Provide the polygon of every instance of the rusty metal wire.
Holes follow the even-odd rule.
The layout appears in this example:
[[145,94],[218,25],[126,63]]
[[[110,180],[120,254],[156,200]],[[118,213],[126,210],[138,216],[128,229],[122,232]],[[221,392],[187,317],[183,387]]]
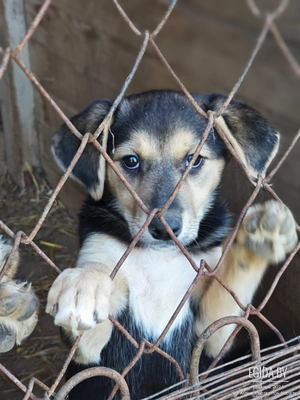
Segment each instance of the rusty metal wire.
[[[263,187],[277,200],[282,201],[270,185],[270,181],[295,147],[300,136],[300,130],[281,159],[267,177],[255,177],[250,174],[243,162],[226,137],[218,123],[218,117],[224,113],[243,81],[269,33],[273,35],[274,39],[296,76],[300,77],[300,67],[285,42],[275,22],[288,6],[289,0],[280,0],[273,10],[265,12],[259,9],[254,0],[244,0],[255,17],[263,20],[261,31],[248,62],[224,103],[217,112],[205,112],[197,103],[170,65],[156,44],[155,39],[166,23],[176,5],[177,0],[172,1],[158,25],[151,33],[140,30],[136,27],[117,0],[112,1],[120,15],[135,35],[144,38],[133,66],[109,112],[95,132],[88,132],[84,136],[78,131],[34,75],[18,56],[27,44],[51,6],[51,0],[45,0],[41,8],[24,37],[15,49],[5,49],[0,67],[0,80],[11,61],[16,63],[44,98],[53,108],[74,134],[81,140],[81,144],[71,163],[55,188],[33,230],[28,234],[21,231],[15,233],[1,220],[0,229],[14,239],[14,246],[0,275],[1,280],[15,255],[20,243],[28,244],[59,274],[59,269],[33,241],[48,215],[58,195],[71,173],[88,143],[92,143],[99,152],[104,160],[108,163],[138,204],[148,216],[144,224],[111,273],[113,280],[126,259],[154,218],[159,218],[173,240],[188,260],[197,274],[161,335],[154,344],[144,339],[139,343],[113,316],[109,316],[110,321],[133,345],[137,350],[136,355],[121,374],[113,370],[102,367],[90,368],[76,375],[63,385],[54,398],[58,400],[63,399],[76,384],[93,376],[105,375],[117,383],[108,399],[112,400],[119,389],[123,399],[130,399],[130,394],[124,377],[145,354],[156,352],[167,359],[174,365],[182,383],[173,387],[174,394],[164,395],[164,391],[156,395],[164,399],[197,398],[205,392],[205,398],[210,399],[216,398],[221,399],[245,398],[249,395],[255,398],[265,398],[263,392],[268,389],[272,394],[267,398],[300,398],[299,370],[297,363],[300,359],[300,345],[294,342],[288,349],[281,332],[261,313],[271,297],[281,277],[300,248],[300,241],[278,272],[271,286],[259,306],[255,308],[252,304],[242,304],[235,292],[217,275],[243,221],[245,214]],[[116,110],[135,74],[150,43],[154,51],[198,113],[207,119],[207,125],[202,138],[187,169],[178,183],[171,196],[162,209],[149,210],[118,169],[97,139],[101,135],[104,142],[107,133],[105,129],[109,124]],[[255,189],[245,205],[216,266],[213,270],[204,260],[197,266],[192,257],[176,237],[163,216],[174,200],[200,152],[210,132],[214,127],[249,180],[255,184]],[[243,312],[243,317],[228,316],[215,322],[203,332],[197,342],[191,360],[190,377],[186,380],[178,362],[159,347],[180,311],[188,299],[199,280],[205,276],[210,276],[218,281],[234,299]],[[27,387],[0,363],[0,369],[24,394],[23,399],[46,400],[53,396],[68,366],[78,347],[81,337],[79,335],[53,384],[49,387],[35,377],[31,379]],[[246,357],[236,360],[245,362],[243,366],[231,367],[229,371],[215,376],[210,375],[210,371],[218,371],[217,362],[228,347],[242,326],[250,332],[253,362]],[[237,326],[209,370],[198,377],[198,366],[201,352],[206,341],[217,329],[229,323]],[[261,379],[251,381],[247,375],[249,368],[259,368],[271,364],[275,368],[289,364],[289,379],[293,379],[275,390],[271,382]],[[284,345],[272,348],[271,354],[261,356],[257,331],[248,319],[250,315],[257,315],[279,338]],[[34,385],[40,386],[45,392],[44,397],[39,398],[33,393]],[[289,397],[287,390],[298,390],[298,397]]]
[[122,400],[130,400],[130,395],[128,387],[125,380],[119,373],[112,369],[103,367],[94,367],[88,369],[84,371],[86,373],[78,373],[68,380],[65,384],[55,396],[56,400],[64,400],[68,394],[73,388],[75,386],[84,380],[92,377],[99,376],[105,376],[110,378],[114,380],[119,387]]
[[2,62],[0,69],[0,79],[1,79],[6,69],[11,56],[11,51],[8,47],[5,51]]
[[[174,386],[172,394],[166,395],[167,389],[145,400],[156,398],[167,400],[178,400],[183,398],[194,399],[204,398],[209,400],[218,399],[247,399],[251,398],[258,399],[295,399],[299,398],[300,392],[299,375],[300,377],[299,365],[300,353],[299,337],[287,342],[290,347],[286,348],[282,345],[273,346],[269,349],[260,351],[259,362],[250,355],[242,357],[222,366],[226,371],[210,377],[206,379],[206,372],[197,376],[197,382],[193,385],[186,385],[186,381]],[[221,369],[220,367],[214,369],[214,373]],[[275,374],[279,374],[277,380]],[[255,327],[253,333],[255,338]],[[283,370],[285,373],[283,377]]]
[[229,324],[241,325],[247,329],[249,333],[251,342],[252,357],[254,361],[260,362],[260,342],[258,333],[255,327],[248,319],[241,317],[235,317],[229,316],[220,319],[216,321],[203,331],[203,332],[198,339],[194,348],[193,353],[191,358],[190,373],[190,384],[193,386],[197,384],[198,380],[198,371],[200,359],[205,344],[212,334],[216,332],[219,329]]

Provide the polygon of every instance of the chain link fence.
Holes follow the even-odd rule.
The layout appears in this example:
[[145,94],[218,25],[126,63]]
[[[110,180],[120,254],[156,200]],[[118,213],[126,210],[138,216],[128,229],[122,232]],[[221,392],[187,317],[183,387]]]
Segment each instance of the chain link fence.
[[[40,93],[51,105],[70,129],[81,141],[81,145],[68,168],[59,181],[33,230],[28,233],[22,231],[14,232],[1,220],[0,229],[15,240],[13,249],[0,275],[0,280],[10,265],[20,244],[24,243],[31,246],[37,254],[45,260],[50,267],[59,274],[60,270],[34,241],[36,236],[48,215],[58,195],[71,173],[87,144],[92,142],[126,187],[135,200],[148,216],[145,223],[111,273],[112,280],[116,276],[124,261],[140,239],[154,217],[158,217],[171,237],[196,271],[197,275],[158,340],[154,344],[144,340],[138,343],[112,315],[108,318],[132,344],[136,349],[136,356],[121,374],[108,368],[98,367],[88,369],[73,377],[55,393],[74,354],[82,337],[78,337],[55,380],[50,388],[34,376],[26,386],[1,363],[0,369],[24,394],[23,399],[39,399],[33,392],[35,384],[39,386],[45,391],[43,399],[51,399],[62,400],[76,384],[89,377],[104,375],[115,381],[116,385],[110,397],[111,400],[119,389],[123,399],[129,399],[130,395],[125,379],[126,375],[144,354],[157,352],[174,364],[182,382],[173,388],[174,393],[166,395],[162,392],[156,395],[165,399],[194,398],[221,399],[244,398],[300,398],[300,381],[299,354],[300,346],[296,340],[286,343],[280,332],[263,314],[263,310],[273,293],[281,277],[299,250],[300,242],[295,248],[279,270],[272,284],[261,303],[257,306],[242,304],[237,295],[217,275],[247,211],[263,188],[268,191],[272,197],[281,202],[280,198],[272,188],[270,182],[292,150],[300,136],[300,130],[295,136],[287,151],[272,171],[265,178],[252,176],[227,139],[216,120],[224,112],[240,86],[269,33],[273,35],[275,40],[294,73],[300,78],[300,67],[288,48],[275,23],[289,5],[289,0],[282,0],[274,10],[267,12],[260,9],[254,0],[245,0],[253,15],[262,21],[261,31],[248,63],[221,108],[216,112],[205,112],[197,103],[173,70],[155,42],[156,37],[163,28],[177,2],[173,0],[164,16],[153,32],[139,30],[125,12],[117,0],[112,0],[120,15],[126,22],[129,29],[141,38],[142,43],[133,67],[109,112],[97,130],[83,135],[76,129],[54,100],[20,58],[20,54],[36,30],[51,4],[51,0],[46,0],[39,11],[23,39],[16,48],[3,50],[3,59],[0,68],[0,79],[5,72],[9,63],[16,63]],[[207,127],[195,153],[196,160],[212,127],[216,129],[248,179],[255,184],[255,189],[243,208],[217,266],[213,269],[203,260],[200,266],[196,265],[192,257],[178,240],[164,218],[164,214],[172,203],[192,167],[191,163],[177,185],[172,195],[162,209],[149,210],[129,184],[97,140],[98,136],[105,134],[115,112],[139,66],[146,50],[150,45],[196,110],[207,119]],[[160,345],[176,317],[188,299],[197,283],[204,276],[212,276],[228,291],[242,310],[243,317],[226,317],[217,321],[204,331],[198,340],[192,355],[189,377],[184,376],[177,361],[160,349]],[[243,366],[232,363],[229,371],[210,378],[209,371],[213,369],[242,327],[248,330],[251,340],[252,356],[242,358]],[[205,341],[218,329],[227,324],[236,324],[237,326],[220,353],[206,372],[198,376],[198,364]],[[282,368],[289,364],[289,383],[280,385],[274,389],[274,384],[257,379],[255,386],[249,379],[248,370],[271,365]],[[247,318],[254,314],[273,330],[283,344],[271,348],[271,353],[266,354],[260,350],[258,334],[255,327]]]

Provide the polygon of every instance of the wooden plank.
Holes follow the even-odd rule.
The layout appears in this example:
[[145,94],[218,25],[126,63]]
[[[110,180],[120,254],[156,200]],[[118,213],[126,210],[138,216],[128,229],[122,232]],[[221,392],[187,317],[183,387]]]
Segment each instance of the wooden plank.
[[[78,68],[77,64],[58,55],[48,50],[47,46],[40,44],[33,40],[31,43],[32,55],[32,62],[37,63],[38,67],[37,77],[41,83],[48,92],[66,104],[74,113],[80,111],[96,98],[114,98],[119,92],[132,68],[135,58],[135,54],[127,54],[120,49],[119,54],[122,59],[119,64],[115,58],[115,66],[103,69],[101,74],[97,75],[93,71]],[[148,90],[161,87],[161,80],[164,79],[166,86],[176,88],[176,84],[166,69],[154,57],[146,57],[136,75],[130,88],[130,92],[135,91],[142,87],[142,90]],[[150,70],[159,72],[152,75],[150,79],[145,79],[145,75],[149,73]]]
[[[218,18],[206,18],[205,14],[180,12],[180,7],[174,14],[158,37],[158,44],[175,71],[191,91],[202,93],[216,91],[228,93],[231,89],[244,69],[256,41],[258,31],[253,31],[250,36],[248,31],[241,31],[234,25],[223,22]],[[59,56],[67,60],[83,75],[92,81],[100,78],[104,82],[102,86],[104,94],[112,88],[121,87],[125,77],[130,70],[141,41],[132,34],[127,26],[121,34],[119,26],[124,24],[116,12],[115,21],[110,30],[102,31],[106,18],[111,22],[111,7],[99,7],[102,13],[95,11],[95,18],[88,21],[86,16],[82,16],[83,22],[72,15],[80,6],[81,2],[77,2],[76,6],[67,8],[67,0],[59,4],[63,9],[51,8],[52,13],[39,29],[34,41],[46,46],[52,65],[55,69],[54,57]],[[296,131],[299,122],[297,105],[300,100],[300,92],[294,90],[297,81],[273,40],[269,40],[264,46],[238,93],[238,97],[266,113],[271,115],[279,129],[288,126]],[[156,58],[150,47],[129,91],[140,91],[160,87],[176,87],[174,81]],[[32,0],[27,3],[27,9],[32,19],[34,7],[30,7]],[[157,11],[151,19],[149,15],[147,22],[154,26],[153,20],[157,21]],[[294,55],[300,59],[300,45]],[[85,32],[93,33],[93,40]],[[71,78],[67,78],[64,83],[68,85]],[[64,39],[58,42],[57,34]],[[116,95],[116,90],[112,90],[112,94]]]
[[[178,9],[185,13],[200,14],[207,19],[211,18],[217,20],[222,24],[229,24],[236,27],[238,30],[246,32],[251,35],[260,30],[263,22],[263,18],[256,18],[251,12],[245,0],[240,1],[234,0],[226,0],[226,6],[218,0],[186,0],[183,2],[178,2]],[[298,1],[290,1],[287,8],[277,20],[276,23],[289,45],[300,41],[300,28],[299,24],[300,4]],[[273,11],[280,3],[273,0],[261,0],[256,2],[259,8],[263,11]]]
[[[262,19],[254,17],[248,7],[245,0],[226,0],[226,4],[219,0],[186,0],[178,2],[168,22],[172,21],[173,16],[178,13],[185,18],[191,15],[217,21],[220,25],[229,25],[234,26],[238,29],[253,35],[259,30],[262,24]],[[112,2],[108,0],[101,0],[101,2],[91,1],[87,3],[80,1],[74,2],[71,4],[69,0],[54,0],[51,7],[55,8],[56,15],[62,11],[86,23],[93,21],[99,21],[99,24],[106,32],[120,30],[126,28],[126,24],[115,21],[121,18]],[[130,2],[120,1],[120,3],[128,15],[139,29],[153,29],[160,20],[171,0],[154,0],[150,2],[149,0],[131,0]],[[300,12],[300,3],[294,0],[290,2],[287,8],[277,22],[283,34],[287,40],[292,42],[299,41],[299,29],[300,31],[298,16]],[[272,10],[279,4],[273,0],[261,0],[257,3],[262,10]],[[30,0],[25,3],[31,7],[35,7],[35,12],[42,4],[43,0]]]
[[[4,76],[2,110],[5,150],[8,170],[19,185],[24,186],[24,180],[23,171],[27,169],[26,164],[38,166],[38,153],[37,134],[34,125],[34,103],[33,90],[30,82],[17,65],[11,61]],[[26,31],[23,2],[16,0],[2,0],[2,4],[6,35],[6,45],[13,49],[17,46],[23,37]],[[30,68],[28,48],[26,46],[20,54],[20,59]]]

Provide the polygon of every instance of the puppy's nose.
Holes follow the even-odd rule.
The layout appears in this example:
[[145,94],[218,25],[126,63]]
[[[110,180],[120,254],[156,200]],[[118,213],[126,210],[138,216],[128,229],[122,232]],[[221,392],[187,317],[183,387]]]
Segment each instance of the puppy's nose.
[[[170,240],[171,238],[166,230],[164,226],[159,219],[155,218],[151,221],[151,222],[148,228],[149,231],[153,238],[159,240]],[[178,237],[182,229],[181,218],[180,218],[176,216],[165,216],[165,219],[167,223],[168,223],[174,234]]]

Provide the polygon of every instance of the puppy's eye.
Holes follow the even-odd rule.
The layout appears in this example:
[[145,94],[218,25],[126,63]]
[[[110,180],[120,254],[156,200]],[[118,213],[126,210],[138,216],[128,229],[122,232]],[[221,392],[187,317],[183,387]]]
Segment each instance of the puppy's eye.
[[[202,166],[204,162],[204,158],[203,157],[199,155],[195,161],[192,167],[193,168],[198,168]],[[187,156],[186,162],[186,166],[187,168],[190,163],[194,155],[195,154],[191,154]]]
[[124,156],[122,160],[123,164],[126,168],[131,170],[139,168],[139,160],[137,156],[133,155],[128,155],[130,156]]

